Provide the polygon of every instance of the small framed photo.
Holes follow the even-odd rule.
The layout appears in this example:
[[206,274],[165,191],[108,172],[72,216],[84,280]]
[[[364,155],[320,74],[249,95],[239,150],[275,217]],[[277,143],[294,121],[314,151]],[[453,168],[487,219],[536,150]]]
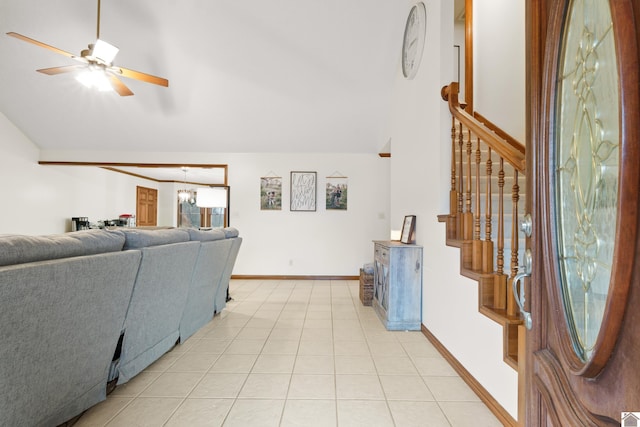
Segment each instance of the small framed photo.
[[262,177],[260,180],[260,210],[281,210],[282,206],[282,177]]
[[400,243],[411,244],[415,244],[415,239],[416,215],[407,215],[404,219],[401,236]]
[[348,186],[348,181],[346,177],[336,177],[330,176],[326,178],[326,210],[347,210]]

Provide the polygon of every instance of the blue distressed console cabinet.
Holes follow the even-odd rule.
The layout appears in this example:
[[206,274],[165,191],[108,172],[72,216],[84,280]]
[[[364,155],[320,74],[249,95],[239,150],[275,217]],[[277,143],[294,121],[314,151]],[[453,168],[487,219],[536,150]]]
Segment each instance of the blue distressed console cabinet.
[[404,244],[396,241],[374,241],[374,274],[373,307],[385,326],[389,330],[421,330],[422,268],[423,250],[422,246]]

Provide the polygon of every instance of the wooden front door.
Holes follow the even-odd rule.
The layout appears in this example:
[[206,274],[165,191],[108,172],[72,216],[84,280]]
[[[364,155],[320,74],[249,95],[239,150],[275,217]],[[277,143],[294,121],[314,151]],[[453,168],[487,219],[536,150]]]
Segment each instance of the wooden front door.
[[157,197],[157,190],[155,189],[137,186],[136,214],[137,218],[137,226],[157,226],[157,206],[158,202]]
[[527,207],[532,219],[528,245],[531,251],[531,277],[527,281],[525,310],[531,314],[531,329],[526,332],[524,383],[527,426],[546,426],[619,425],[640,415],[640,235],[639,231],[640,189],[640,95],[639,48],[640,2],[636,0],[533,0],[527,3],[529,75],[529,121],[527,178],[531,196]]

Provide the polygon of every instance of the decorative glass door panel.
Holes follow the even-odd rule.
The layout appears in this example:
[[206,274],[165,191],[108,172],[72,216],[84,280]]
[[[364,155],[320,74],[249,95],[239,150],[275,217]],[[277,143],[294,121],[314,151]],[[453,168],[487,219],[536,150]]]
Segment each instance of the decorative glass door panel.
[[553,161],[555,185],[555,227],[562,301],[575,352],[582,362],[587,362],[591,357],[600,333],[611,279],[616,234],[619,185],[619,109],[618,74],[611,12],[608,0],[573,0],[569,4],[565,18],[557,86]]

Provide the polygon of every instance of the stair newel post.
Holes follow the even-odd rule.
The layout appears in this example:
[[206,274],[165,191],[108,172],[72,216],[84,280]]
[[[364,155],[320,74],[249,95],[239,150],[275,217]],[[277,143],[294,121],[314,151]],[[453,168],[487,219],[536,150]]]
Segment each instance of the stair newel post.
[[464,135],[463,129],[463,125],[460,121],[459,125],[458,140],[459,166],[458,171],[459,176],[458,183],[459,187],[458,196],[458,205],[457,214],[458,212],[456,228],[457,239],[463,239],[463,225],[464,227],[463,218],[463,205],[464,183],[463,149]]
[[482,243],[482,273],[493,273],[493,243],[491,233],[492,235],[492,162],[491,158],[492,152],[491,147],[488,147],[487,159],[485,163],[486,167],[486,180],[485,203],[485,238]]
[[500,169],[498,175],[499,198],[498,211],[498,218],[497,257],[496,261],[497,267],[496,274],[494,277],[494,309],[506,309],[507,276],[504,273],[504,187],[505,183],[504,160],[501,156],[500,161]]
[[[513,212],[512,216],[511,259],[510,268],[511,272],[510,281],[515,277],[518,272],[518,253],[519,245],[518,210],[519,193],[518,176],[518,170],[514,170],[514,183],[512,189],[512,208]],[[516,304],[515,297],[512,292],[509,292],[507,302],[507,314],[510,316],[517,316],[519,311]]]
[[475,271],[482,271],[482,253],[481,230],[481,186],[480,177],[481,151],[480,147],[481,141],[478,136],[476,139],[475,164],[475,202],[474,223],[472,249],[472,269]]
[[454,116],[452,116],[451,139],[451,179],[450,200],[449,217],[447,230],[448,234],[448,238],[457,238],[457,232],[455,229],[457,222],[458,211],[457,208],[457,198],[458,198],[456,186],[456,120]]

